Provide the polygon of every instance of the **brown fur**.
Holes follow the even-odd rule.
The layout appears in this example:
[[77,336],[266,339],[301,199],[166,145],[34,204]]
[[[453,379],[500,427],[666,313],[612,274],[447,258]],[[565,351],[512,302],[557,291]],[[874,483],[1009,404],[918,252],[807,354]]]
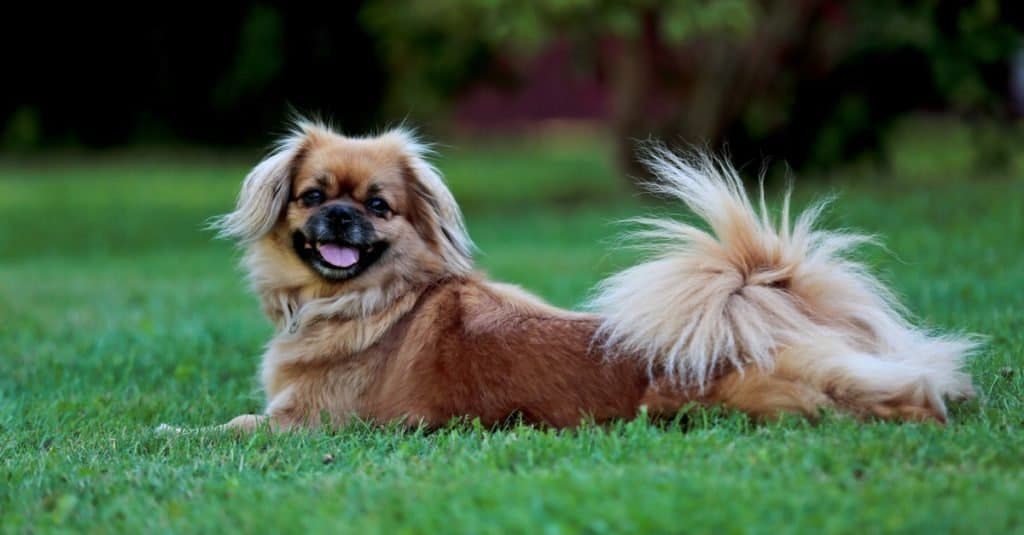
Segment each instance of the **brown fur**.
[[[608,344],[602,316],[559,310],[513,286],[489,282],[470,268],[469,245],[457,207],[435,172],[422,160],[423,147],[405,131],[390,132],[375,138],[347,138],[318,125],[305,124],[248,177],[237,210],[220,221],[222,233],[239,238],[247,247],[246,263],[254,286],[277,330],[263,357],[262,378],[268,402],[264,416],[242,415],[226,425],[247,430],[268,421],[274,429],[316,426],[325,414],[334,425],[342,425],[354,417],[381,423],[399,421],[412,425],[438,426],[458,417],[478,418],[487,426],[517,418],[539,425],[568,427],[589,419],[599,422],[634,417],[643,406],[654,415],[671,415],[686,403],[723,404],[761,418],[789,412],[812,416],[830,406],[858,416],[944,421],[944,410],[926,397],[902,390],[898,395],[873,394],[869,384],[825,371],[808,371],[803,364],[810,353],[794,345],[773,350],[773,366],[720,365],[699,383],[687,383],[625,345]],[[362,203],[371,191],[384,196],[394,210],[388,217],[374,220],[375,229],[391,243],[388,252],[364,273],[342,283],[325,280],[305,264],[292,249],[290,234],[306,222],[312,210],[292,201],[313,183],[323,188],[332,202]]]

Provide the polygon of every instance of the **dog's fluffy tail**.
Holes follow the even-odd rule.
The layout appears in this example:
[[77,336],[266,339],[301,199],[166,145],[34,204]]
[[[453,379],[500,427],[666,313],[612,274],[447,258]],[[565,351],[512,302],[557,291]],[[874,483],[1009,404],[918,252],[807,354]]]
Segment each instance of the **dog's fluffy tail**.
[[909,388],[944,413],[943,398],[971,396],[971,378],[962,371],[963,360],[975,344],[967,338],[934,335],[912,325],[891,292],[850,254],[858,245],[872,241],[867,236],[816,229],[815,222],[827,202],[817,203],[790,223],[788,193],[777,221],[765,207],[763,186],[756,207],[751,203],[735,170],[728,163],[702,153],[683,156],[657,146],[648,153],[647,164],[657,178],[649,184],[653,191],[680,199],[709,227],[709,231],[669,219],[641,219],[644,229],[629,236],[652,250],[652,259],[610,277],[598,286],[590,305],[605,317],[597,338],[615,355],[640,355],[652,369],[689,386],[705,387],[719,372],[751,366],[770,371],[779,365],[798,370],[813,382],[822,381],[832,389],[858,388],[862,397],[883,398]]

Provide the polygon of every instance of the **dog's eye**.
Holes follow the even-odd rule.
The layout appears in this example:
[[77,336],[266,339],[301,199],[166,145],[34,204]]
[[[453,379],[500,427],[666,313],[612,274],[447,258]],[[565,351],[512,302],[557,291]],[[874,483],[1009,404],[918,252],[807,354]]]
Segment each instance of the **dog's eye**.
[[366,203],[367,208],[376,215],[382,217],[388,214],[390,208],[387,202],[383,199],[379,197],[373,197],[368,199]]
[[325,193],[319,189],[313,189],[308,191],[307,191],[300,196],[301,201],[305,206],[310,207],[317,206],[323,203],[325,199]]

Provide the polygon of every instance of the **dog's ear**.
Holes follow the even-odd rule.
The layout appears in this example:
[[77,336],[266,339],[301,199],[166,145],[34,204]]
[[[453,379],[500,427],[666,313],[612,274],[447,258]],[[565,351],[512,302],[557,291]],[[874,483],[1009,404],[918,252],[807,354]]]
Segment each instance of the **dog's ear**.
[[435,246],[447,267],[452,273],[467,274],[472,270],[472,252],[474,247],[466,229],[460,209],[437,169],[426,160],[426,155],[431,152],[429,147],[420,141],[412,131],[402,128],[386,132],[383,137],[399,144],[405,161],[405,179],[411,193],[414,212],[413,225],[424,239]]
[[292,174],[306,147],[309,135],[308,129],[301,127],[278,143],[277,147],[248,174],[243,183],[234,211],[214,219],[210,226],[218,231],[218,236],[224,238],[232,238],[244,243],[256,240],[266,235],[273,227],[278,220],[290,196]]

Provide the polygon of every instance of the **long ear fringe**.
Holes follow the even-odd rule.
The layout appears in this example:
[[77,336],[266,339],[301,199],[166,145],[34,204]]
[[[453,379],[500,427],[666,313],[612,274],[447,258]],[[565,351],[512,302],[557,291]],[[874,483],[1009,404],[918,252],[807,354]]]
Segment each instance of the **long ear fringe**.
[[290,133],[282,138],[267,157],[258,164],[247,176],[244,181],[236,202],[235,210],[227,214],[212,218],[206,227],[216,231],[219,238],[236,240],[244,244],[254,241],[265,235],[272,229],[288,199],[290,192],[290,181],[294,162],[301,152],[306,137],[311,129],[322,127],[316,122],[296,118]]
[[[751,366],[763,369],[775,368],[780,351],[827,341],[837,354],[816,355],[805,364],[806,368],[830,366],[833,358],[865,368],[871,363],[888,366],[889,373],[911,381],[925,381],[933,398],[966,396],[971,392],[970,377],[961,371],[965,357],[976,346],[972,338],[953,336],[937,336],[910,324],[890,290],[849,254],[856,246],[872,240],[861,235],[817,229],[816,220],[824,204],[815,205],[791,222],[788,213],[788,193],[781,218],[775,222],[762,202],[752,204],[736,171],[728,163],[700,152],[684,157],[656,144],[647,153],[647,163],[657,179],[649,186],[654,192],[681,200],[709,227],[708,231],[671,219],[645,219],[646,228],[635,236],[654,245],[655,257],[602,281],[589,304],[605,318],[598,335],[612,354],[633,355],[645,359],[650,369],[678,380],[682,384],[704,387],[721,369]],[[883,384],[880,375],[872,386]]]
[[440,234],[437,238],[440,245],[441,255],[452,274],[466,275],[473,270],[472,254],[475,248],[466,228],[461,211],[454,197],[445,183],[440,173],[426,158],[433,152],[430,146],[422,142],[413,130],[404,126],[398,126],[383,134],[382,138],[392,137],[402,145],[409,159],[410,170],[426,195],[427,214],[431,219],[429,226],[438,230]]

